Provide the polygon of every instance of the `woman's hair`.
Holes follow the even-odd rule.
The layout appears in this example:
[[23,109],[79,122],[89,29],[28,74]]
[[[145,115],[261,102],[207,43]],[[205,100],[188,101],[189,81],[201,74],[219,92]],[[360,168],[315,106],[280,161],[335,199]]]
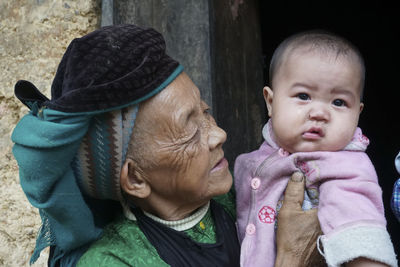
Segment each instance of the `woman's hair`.
[[272,56],[271,63],[270,61],[269,76],[270,86],[273,87],[274,78],[289,52],[292,52],[299,48],[309,48],[310,50],[328,54],[335,53],[336,57],[345,56],[346,58],[356,60],[359,64],[360,68],[361,90],[361,98],[362,98],[365,79],[365,65],[364,60],[358,48],[349,41],[342,37],[330,32],[323,30],[311,30],[298,33],[288,37],[276,48]]

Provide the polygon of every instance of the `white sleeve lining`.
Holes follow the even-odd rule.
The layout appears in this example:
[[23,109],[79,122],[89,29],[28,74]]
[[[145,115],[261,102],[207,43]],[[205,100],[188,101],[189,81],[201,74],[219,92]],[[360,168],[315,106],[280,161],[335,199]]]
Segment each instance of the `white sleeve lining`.
[[329,235],[320,236],[317,242],[321,241],[323,248],[323,253],[320,253],[324,256],[328,266],[338,267],[342,264],[350,261],[359,257],[363,257],[387,264],[393,267],[397,267],[397,261],[392,242],[388,233],[384,227],[376,226],[353,226],[353,227],[342,229],[334,233],[329,233]]

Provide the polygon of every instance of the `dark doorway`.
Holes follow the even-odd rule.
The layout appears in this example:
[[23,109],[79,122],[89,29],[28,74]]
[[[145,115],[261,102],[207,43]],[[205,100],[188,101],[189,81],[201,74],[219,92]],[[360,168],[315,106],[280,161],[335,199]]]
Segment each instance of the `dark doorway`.
[[386,1],[374,1],[370,3],[363,1],[323,1],[319,0],[307,1],[269,1],[259,0],[263,50],[265,62],[265,83],[268,83],[267,66],[274,49],[285,37],[299,31],[318,28],[329,30],[345,37],[355,44],[360,50],[364,57],[366,64],[366,82],[364,102],[365,107],[360,118],[360,126],[365,134],[371,141],[367,152],[375,166],[383,192],[385,212],[388,223],[388,229],[396,250],[396,254],[400,255],[400,224],[394,216],[390,208],[390,199],[395,180],[400,176],[396,171],[394,165],[394,158],[400,150],[400,115],[399,92],[400,88],[398,78],[400,71],[400,34],[398,9],[393,6],[388,6]]

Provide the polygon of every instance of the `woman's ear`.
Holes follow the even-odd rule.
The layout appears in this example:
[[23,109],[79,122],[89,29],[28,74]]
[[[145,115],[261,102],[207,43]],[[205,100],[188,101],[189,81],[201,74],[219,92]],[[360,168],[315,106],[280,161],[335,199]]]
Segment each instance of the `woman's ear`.
[[268,110],[268,116],[271,117],[272,115],[272,108],[273,96],[273,92],[271,88],[267,86],[266,85],[263,89],[263,93],[265,102]]
[[122,168],[120,176],[120,182],[122,190],[126,193],[132,196],[139,198],[147,198],[151,192],[151,188],[147,181],[139,170],[136,166],[134,161],[128,158],[125,162]]

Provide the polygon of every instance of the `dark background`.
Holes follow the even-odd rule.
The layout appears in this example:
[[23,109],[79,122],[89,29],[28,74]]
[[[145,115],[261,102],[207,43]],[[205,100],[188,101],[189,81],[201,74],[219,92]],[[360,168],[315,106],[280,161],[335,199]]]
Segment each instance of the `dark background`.
[[364,57],[366,66],[366,80],[364,98],[365,107],[360,117],[359,125],[371,142],[367,151],[376,169],[383,192],[383,197],[388,227],[397,255],[400,255],[400,224],[394,216],[390,208],[390,199],[395,180],[399,177],[394,166],[394,158],[400,150],[400,106],[399,99],[400,49],[399,8],[389,5],[384,1],[369,3],[365,1],[269,1],[260,0],[259,5],[263,54],[264,58],[264,82],[268,84],[268,64],[274,49],[286,37],[296,32],[315,28],[328,30],[338,34],[348,39],[359,48]]

